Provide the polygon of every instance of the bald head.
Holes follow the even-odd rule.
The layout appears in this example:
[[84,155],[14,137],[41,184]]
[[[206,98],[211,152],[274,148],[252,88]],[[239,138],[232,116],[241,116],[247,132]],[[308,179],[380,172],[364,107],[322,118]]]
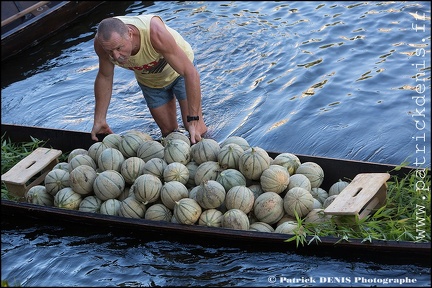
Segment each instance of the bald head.
[[96,37],[102,39],[100,40],[106,41],[110,40],[113,33],[117,33],[118,34],[122,37],[126,36],[128,32],[128,28],[126,24],[125,24],[120,20],[116,18],[107,18],[103,20],[102,20],[98,26]]

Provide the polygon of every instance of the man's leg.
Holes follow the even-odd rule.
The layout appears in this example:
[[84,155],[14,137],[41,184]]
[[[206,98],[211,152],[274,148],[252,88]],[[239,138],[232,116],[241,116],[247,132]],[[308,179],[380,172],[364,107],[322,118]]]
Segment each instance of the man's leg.
[[178,129],[177,115],[176,106],[176,99],[172,98],[169,102],[163,105],[156,108],[149,108],[153,118],[160,129],[163,137],[166,137],[170,133],[177,129]]

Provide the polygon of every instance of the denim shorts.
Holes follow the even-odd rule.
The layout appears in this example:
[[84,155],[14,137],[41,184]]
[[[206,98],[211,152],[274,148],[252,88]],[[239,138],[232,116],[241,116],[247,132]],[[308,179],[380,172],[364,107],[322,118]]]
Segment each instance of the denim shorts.
[[[179,100],[185,100],[187,99],[185,83],[185,80],[183,76],[179,76],[179,77],[175,79],[172,83],[162,88],[151,88],[144,85],[138,82],[143,94],[147,104],[148,108],[156,108],[165,104],[172,100],[174,96]],[[193,63],[196,68],[195,60]]]

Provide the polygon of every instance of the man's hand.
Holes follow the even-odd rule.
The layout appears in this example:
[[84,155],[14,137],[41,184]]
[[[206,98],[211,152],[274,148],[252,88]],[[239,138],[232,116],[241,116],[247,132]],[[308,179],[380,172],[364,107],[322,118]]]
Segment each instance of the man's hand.
[[95,141],[99,141],[99,140],[96,135],[97,134],[112,134],[113,132],[109,126],[105,121],[104,123],[100,124],[95,123],[93,126],[91,133],[91,138]]
[[198,142],[202,139],[201,135],[202,135],[207,131],[201,131],[199,130],[200,126],[198,122],[199,121],[191,121],[193,122],[189,122],[188,132],[189,130],[191,144],[194,144]]

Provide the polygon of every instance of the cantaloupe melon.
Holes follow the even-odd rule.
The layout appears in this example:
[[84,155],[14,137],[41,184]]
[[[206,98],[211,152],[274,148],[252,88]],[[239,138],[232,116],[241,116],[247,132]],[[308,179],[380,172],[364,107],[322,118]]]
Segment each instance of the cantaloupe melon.
[[193,145],[191,147],[190,153],[192,158],[196,163],[201,164],[208,161],[218,161],[218,155],[220,150],[220,146],[219,145],[214,139],[208,138],[202,138],[200,141]]
[[175,202],[174,209],[174,213],[175,218],[178,222],[179,223],[183,224],[192,225],[196,223],[199,219],[200,215],[201,217],[202,210],[201,206],[194,200],[190,198],[183,198]]
[[248,217],[244,212],[238,209],[230,209],[223,214],[222,223],[221,227],[226,228],[238,230],[249,230],[250,225]]
[[202,212],[199,219],[198,224],[201,225],[211,227],[221,227],[222,223],[223,215],[223,213],[217,209],[207,209]]
[[70,187],[65,187],[57,192],[57,193],[54,197],[54,206],[60,208],[74,210],[78,210],[80,204],[83,198],[82,198],[81,194],[77,193]]
[[179,162],[175,162],[168,164],[165,168],[163,172],[163,180],[166,182],[172,181],[176,181],[180,182],[185,185],[186,185],[189,180],[189,171],[185,164],[183,164]]
[[36,185],[32,187],[25,193],[25,198],[28,203],[30,203],[45,206],[53,206],[54,204],[54,197],[52,194],[48,193],[45,186],[41,185]]
[[253,209],[255,217],[261,222],[264,222],[271,225],[278,222],[282,218],[285,213],[283,203],[283,198],[278,194],[274,192],[264,192],[255,200]]
[[167,142],[164,148],[164,160],[169,164],[174,162],[178,162],[185,165],[191,160],[191,147],[187,143],[182,140],[178,139],[174,139],[167,141]]
[[136,199],[142,202],[147,205],[148,204],[156,202],[160,199],[161,192],[163,185],[162,181],[154,175],[150,174],[143,174],[137,178],[132,186],[134,195]]
[[294,187],[287,192],[283,199],[284,207],[285,212],[292,217],[296,217],[296,215],[301,218],[305,216],[313,209],[314,199],[310,192],[303,188],[299,187]]
[[296,173],[297,174],[302,174],[304,175],[310,180],[312,188],[316,188],[320,187],[324,179],[324,172],[320,165],[314,162],[304,162],[297,168]]
[[267,169],[270,165],[271,159],[268,154],[265,150],[259,147],[252,147],[245,151],[244,151],[239,160],[239,170],[247,179],[254,180],[259,180],[263,171]]
[[120,196],[124,189],[126,184],[124,179],[122,175],[118,172],[114,170],[107,170],[98,174],[93,184],[93,189],[94,193],[97,197],[103,201],[110,199],[114,199]]

